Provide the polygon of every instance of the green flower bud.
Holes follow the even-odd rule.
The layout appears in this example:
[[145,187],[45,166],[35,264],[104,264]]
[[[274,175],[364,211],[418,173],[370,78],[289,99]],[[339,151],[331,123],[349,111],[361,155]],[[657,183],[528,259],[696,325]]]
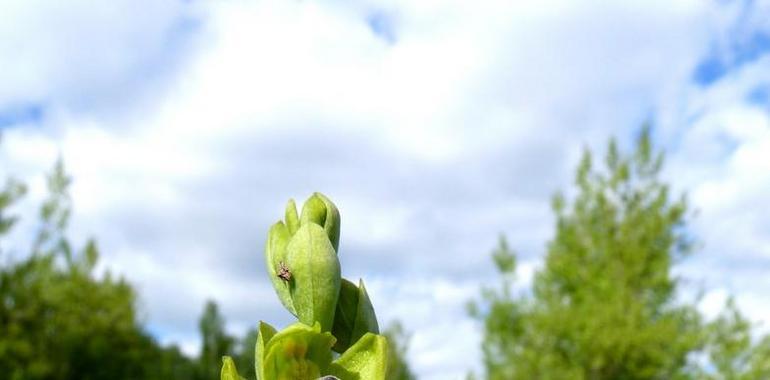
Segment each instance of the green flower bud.
[[221,380],[242,380],[238,373],[235,365],[231,357],[227,356],[223,356],[223,364],[220,376]]
[[[304,204],[300,215],[293,200],[289,200],[285,210],[284,220],[273,225],[269,231],[265,252],[267,270],[281,302],[291,312],[298,317],[300,321],[279,332],[267,323],[260,322],[255,349],[255,369],[257,380],[384,380],[387,375],[389,352],[386,338],[377,334],[379,329],[373,308],[362,280],[358,286],[340,277],[340,264],[337,256],[340,233],[340,215],[335,205],[321,193],[314,193]],[[222,380],[241,380],[231,359],[225,356],[221,376]],[[342,355],[332,364],[332,348]]]
[[292,303],[300,321],[308,325],[312,325],[316,322],[320,323],[322,331],[331,331],[340,287],[340,267],[338,258],[323,228],[314,223],[301,224],[299,229],[291,239],[286,249],[286,264],[291,272],[291,280],[293,284],[289,287]]
[[298,216],[296,206],[293,200],[289,200],[285,212],[285,222],[278,222],[270,229],[266,249],[266,265],[271,281],[282,304],[304,323],[311,325],[317,321],[321,324],[323,331],[330,331],[333,323],[334,313],[339,291],[340,275],[339,262],[337,258],[337,248],[339,240],[340,222],[339,212],[334,204],[320,193],[314,193],[303,205],[301,216]]
[[387,378],[389,350],[387,339],[383,336],[370,333],[367,333],[347,350],[335,361],[329,367],[328,374],[335,376],[343,380],[353,379],[384,380]]
[[341,354],[367,333],[379,334],[379,329],[378,324],[374,310],[365,288],[362,280],[359,281],[359,286],[357,287],[350,281],[343,279],[341,285],[339,298],[337,303],[332,333],[338,339],[333,350]]
[[263,370],[261,379],[280,380],[314,380],[327,372],[332,359],[331,347],[334,343],[335,339],[329,332],[322,333],[320,325],[316,323],[312,328],[302,323],[295,323],[271,337],[265,347],[262,363]]

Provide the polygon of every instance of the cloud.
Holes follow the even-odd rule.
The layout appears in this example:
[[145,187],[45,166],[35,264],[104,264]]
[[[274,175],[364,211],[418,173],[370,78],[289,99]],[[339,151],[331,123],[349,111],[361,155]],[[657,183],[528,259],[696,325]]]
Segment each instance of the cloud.
[[[551,192],[567,188],[583,145],[600,149],[612,133],[627,144],[641,122],[651,118],[659,122],[656,135],[671,152],[670,177],[678,188],[688,188],[702,214],[694,226],[709,248],[684,271],[718,290],[745,293],[746,310],[759,317],[757,277],[742,276],[765,257],[770,231],[762,230],[766,218],[758,212],[767,191],[767,108],[756,90],[766,79],[767,58],[761,53],[703,84],[692,81],[697,66],[717,53],[721,63],[726,50],[712,47],[738,18],[740,7],[696,2],[582,3],[414,2],[229,2],[120,3],[117,8],[77,4],[60,9],[38,3],[21,4],[4,13],[17,29],[0,27],[0,60],[17,62],[0,76],[0,125],[5,124],[3,159],[11,164],[7,172],[28,180],[32,186],[28,208],[45,193],[40,175],[60,153],[75,178],[73,234],[80,239],[94,234],[104,250],[102,267],[123,274],[139,287],[149,327],[164,342],[180,342],[188,354],[197,351],[196,321],[207,297],[219,300],[231,330],[241,332],[262,318],[281,326],[290,323],[265,278],[261,254],[268,226],[280,217],[288,196],[300,201],[317,189],[330,195],[343,211],[341,257],[344,277],[364,277],[382,322],[400,318],[413,335],[410,357],[421,378],[460,378],[480,365],[480,327],[466,317],[463,305],[483,284],[495,281],[489,253],[501,232],[521,255],[524,282],[531,278],[554,226],[548,207]],[[720,278],[703,273],[727,261],[737,263]],[[18,54],[14,46],[28,39],[30,47]]]
[[[677,149],[671,157],[670,176],[676,175],[678,179],[675,183],[681,188],[688,189],[692,203],[697,210],[692,227],[703,248],[681,270],[689,276],[701,279],[699,286],[718,294],[727,293],[735,296],[738,305],[754,322],[763,322],[763,328],[766,332],[769,324],[765,317],[770,311],[762,299],[770,290],[762,272],[770,263],[770,234],[766,227],[770,220],[762,211],[770,205],[766,195],[770,186],[770,116],[767,106],[752,99],[750,95],[767,82],[768,57],[764,57],[735,69],[726,77],[701,90],[695,91],[686,98],[686,116],[692,119],[689,128],[682,130],[676,143]],[[712,310],[716,297],[707,297],[706,309]]]
[[45,115],[62,108],[70,112],[83,112],[86,117],[128,117],[137,106],[146,106],[157,102],[155,95],[163,92],[163,84],[172,79],[178,65],[192,46],[191,37],[201,22],[194,6],[174,1],[117,1],[109,4],[78,0],[60,3],[33,0],[4,2],[0,16],[0,60],[4,63],[0,79],[0,105],[11,105],[36,108]]

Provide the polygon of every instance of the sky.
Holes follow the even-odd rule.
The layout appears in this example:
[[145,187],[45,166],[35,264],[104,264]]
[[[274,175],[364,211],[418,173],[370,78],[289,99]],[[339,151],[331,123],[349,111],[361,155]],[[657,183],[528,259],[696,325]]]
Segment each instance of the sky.
[[[218,300],[230,333],[241,334],[261,319],[283,327],[292,321],[275,297],[263,264],[263,248],[269,225],[280,219],[288,198],[303,202],[314,190],[327,194],[342,210],[341,264],[344,278],[364,279],[382,326],[399,319],[412,334],[407,358],[422,379],[461,379],[470,370],[480,371],[481,326],[467,316],[464,304],[496,281],[490,253],[502,233],[519,255],[518,275],[524,288],[541,264],[546,243],[553,233],[550,194],[570,188],[580,152],[586,147],[600,153],[612,135],[628,150],[644,122],[651,123],[655,144],[668,152],[664,177],[677,192],[686,192],[695,212],[689,228],[699,242],[700,251],[676,267],[687,293],[705,292],[699,307],[712,317],[731,294],[741,309],[765,331],[770,323],[770,278],[770,159],[770,3],[758,1],[517,1],[165,1],[144,0],[86,1],[7,0],[0,3],[0,174],[26,181],[31,192],[16,208],[24,215],[33,215],[45,192],[44,175],[60,156],[75,180],[71,189],[75,210],[70,231],[76,243],[96,236],[103,252],[99,270],[122,274],[139,289],[142,315],[150,332],[165,344],[177,343],[190,355],[199,349],[197,322],[206,299]],[[21,255],[35,226],[27,219],[10,236],[11,255]]]

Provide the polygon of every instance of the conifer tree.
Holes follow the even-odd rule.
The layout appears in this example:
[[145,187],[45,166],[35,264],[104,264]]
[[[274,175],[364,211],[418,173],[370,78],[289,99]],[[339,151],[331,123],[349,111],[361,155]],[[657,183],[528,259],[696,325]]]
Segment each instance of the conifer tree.
[[[770,376],[766,359],[761,359],[761,353],[767,353],[766,342],[755,346],[748,337],[748,326],[736,310],[715,321],[706,322],[694,304],[676,300],[679,281],[672,273],[672,267],[692,251],[693,243],[687,230],[688,206],[685,196],[675,196],[659,176],[663,163],[663,153],[653,150],[649,129],[644,128],[631,155],[622,155],[613,139],[609,143],[603,165],[596,165],[590,152],[586,150],[575,174],[576,193],[570,200],[557,193],[552,202],[556,223],[555,235],[548,244],[543,267],[535,275],[530,294],[513,294],[512,289],[516,264],[515,256],[503,238],[492,257],[504,280],[500,289],[483,289],[481,302],[470,305],[471,314],[484,322],[483,358],[487,377],[491,379],[696,379],[711,377],[715,379],[758,379]],[[747,377],[732,376],[735,371]]]

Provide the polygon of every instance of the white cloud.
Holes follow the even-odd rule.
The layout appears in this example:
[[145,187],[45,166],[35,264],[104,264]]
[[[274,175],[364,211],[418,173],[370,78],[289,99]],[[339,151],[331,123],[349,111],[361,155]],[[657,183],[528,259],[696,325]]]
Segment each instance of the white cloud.
[[385,328],[390,321],[400,319],[407,331],[411,332],[409,353],[410,365],[415,372],[428,379],[455,379],[464,378],[464,374],[471,369],[479,372],[481,357],[478,348],[480,344],[480,326],[465,316],[465,306],[468,300],[475,297],[479,290],[479,280],[451,281],[447,278],[435,277],[395,278],[374,277],[365,282],[381,323],[381,328]]
[[[697,214],[692,223],[695,235],[703,247],[682,269],[688,276],[702,279],[701,286],[715,294],[733,294],[739,306],[755,322],[762,322],[766,329],[770,307],[760,299],[770,291],[770,285],[765,279],[764,268],[770,267],[770,234],[766,227],[770,220],[764,212],[770,205],[767,195],[770,190],[770,118],[767,105],[751,100],[749,95],[758,88],[766,88],[768,83],[767,69],[770,60],[763,58],[736,69],[727,77],[704,89],[693,89],[684,100],[686,116],[692,119],[691,126],[679,132],[676,151],[670,157],[669,177],[676,176],[676,187],[687,189]],[[712,296],[706,296],[707,311],[713,315],[717,304]]]
[[170,72],[163,70],[173,67],[187,44],[187,35],[195,28],[197,15],[193,7],[177,1],[121,1],[106,3],[77,0],[68,2],[26,1],[13,1],[3,2],[0,17],[0,61],[4,62],[0,80],[0,104],[15,103],[41,103],[49,107],[66,107],[71,110],[94,112],[95,106],[109,110],[111,114],[121,114],[128,104],[141,103],[138,99],[153,101],[152,93],[142,92],[148,88],[159,93],[162,88],[152,84]]

